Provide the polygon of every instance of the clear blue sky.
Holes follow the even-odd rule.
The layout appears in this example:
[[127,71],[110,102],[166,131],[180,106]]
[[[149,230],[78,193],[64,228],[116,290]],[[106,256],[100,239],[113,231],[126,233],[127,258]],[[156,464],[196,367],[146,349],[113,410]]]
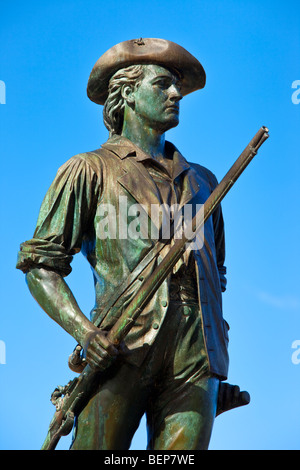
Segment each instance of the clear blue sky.
[[[160,37],[179,43],[198,58],[207,72],[207,87],[182,100],[180,125],[167,135],[188,159],[209,167],[220,180],[262,124],[270,128],[270,138],[223,202],[227,245],[228,288],[224,296],[224,316],[230,324],[230,364],[229,381],[250,392],[252,400],[249,406],[226,413],[216,419],[210,449],[300,449],[300,364],[292,362],[293,342],[300,340],[299,239],[299,140],[300,104],[292,103],[292,83],[300,78],[300,4],[298,0],[255,0],[137,1],[62,0],[22,2],[18,0],[1,4],[1,42],[0,79],[6,84],[6,104],[0,104],[1,122],[0,138],[1,160],[1,242],[0,391],[0,449],[40,449],[55,407],[49,401],[51,392],[58,384],[65,385],[74,375],[67,367],[67,359],[76,342],[49,319],[29,294],[23,274],[14,268],[19,244],[32,236],[41,202],[60,165],[73,155],[99,147],[108,137],[102,121],[102,109],[87,99],[86,85],[90,70],[100,55],[116,43],[138,37]],[[91,272],[81,254],[75,257],[68,281],[83,311],[89,314],[94,302]],[[132,444],[133,449],[145,449],[145,431],[143,422]],[[70,438],[61,439],[59,449],[68,448]],[[7,352],[4,363],[3,344]]]

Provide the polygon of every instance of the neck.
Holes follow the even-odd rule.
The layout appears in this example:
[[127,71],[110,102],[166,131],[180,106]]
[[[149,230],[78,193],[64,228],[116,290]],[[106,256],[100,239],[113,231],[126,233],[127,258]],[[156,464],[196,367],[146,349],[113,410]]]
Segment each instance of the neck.
[[127,138],[145,152],[155,158],[164,156],[165,142],[165,134],[157,131],[149,127],[141,120],[136,116],[125,112],[124,117],[124,121],[121,135]]

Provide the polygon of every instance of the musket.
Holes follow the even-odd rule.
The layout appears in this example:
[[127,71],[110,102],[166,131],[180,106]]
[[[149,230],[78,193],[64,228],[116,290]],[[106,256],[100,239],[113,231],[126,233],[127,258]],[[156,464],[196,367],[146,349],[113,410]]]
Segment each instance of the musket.
[[[254,157],[260,147],[269,136],[267,127],[262,126],[208,198],[201,209],[201,218],[196,214],[179,238],[174,237],[174,242],[167,254],[150,275],[141,285],[136,294],[108,333],[108,340],[117,347],[124,339],[150,299],[169,274],[186,249],[187,242],[193,240],[225,196]],[[41,450],[55,450],[61,436],[69,434],[72,429],[75,417],[80,413],[91,397],[102,373],[86,364],[84,370],[64,387],[58,387],[51,396],[51,401],[56,405],[56,411],[51,421],[47,435]]]

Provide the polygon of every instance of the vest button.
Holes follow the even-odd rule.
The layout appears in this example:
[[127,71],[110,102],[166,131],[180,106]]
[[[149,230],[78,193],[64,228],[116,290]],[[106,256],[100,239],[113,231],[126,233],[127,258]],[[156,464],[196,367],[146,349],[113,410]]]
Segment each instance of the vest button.
[[191,313],[191,308],[189,306],[185,305],[184,307],[183,305],[183,313],[185,316],[189,316]]
[[166,302],[168,301],[162,301],[161,303],[163,307],[166,307],[168,303]]
[[158,323],[154,323],[153,326],[154,329],[158,329],[159,328],[159,324]]

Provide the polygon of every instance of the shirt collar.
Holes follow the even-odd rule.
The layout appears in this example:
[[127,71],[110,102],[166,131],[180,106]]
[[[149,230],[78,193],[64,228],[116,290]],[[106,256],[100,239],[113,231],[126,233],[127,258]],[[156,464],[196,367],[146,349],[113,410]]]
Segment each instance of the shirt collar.
[[[108,139],[108,141],[101,146],[112,151],[122,160],[128,157],[135,157],[136,161],[154,160],[151,156],[143,151],[137,146],[128,139],[119,135],[115,135]],[[172,178],[174,179],[186,170],[190,169],[190,165],[182,155],[172,143],[165,141],[166,149],[169,155],[172,155],[173,165],[173,173]]]

